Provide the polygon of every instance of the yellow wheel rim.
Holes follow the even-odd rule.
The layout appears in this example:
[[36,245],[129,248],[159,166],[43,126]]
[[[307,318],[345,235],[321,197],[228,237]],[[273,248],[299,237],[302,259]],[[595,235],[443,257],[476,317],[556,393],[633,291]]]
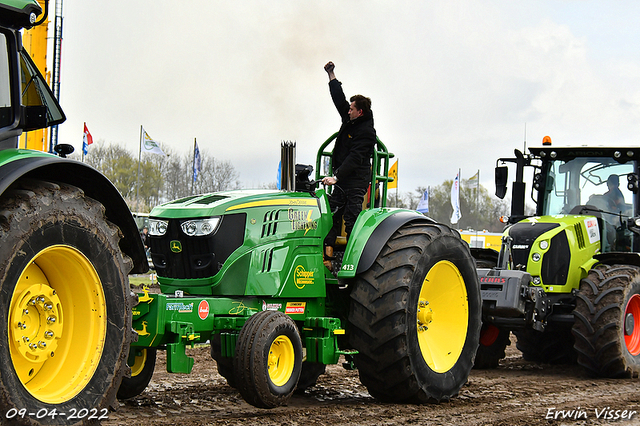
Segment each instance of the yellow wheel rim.
[[289,380],[293,373],[295,362],[295,354],[293,345],[291,341],[287,336],[281,335],[274,340],[270,348],[268,358],[268,370],[269,376],[274,385],[279,386],[285,385]]
[[147,349],[131,349],[135,350],[134,365],[130,366],[131,370],[131,376],[134,377],[139,375],[143,371],[146,364],[147,358]]
[[56,404],[68,401],[82,391],[94,374],[102,355],[106,331],[106,303],[101,283],[93,264],[80,252],[71,246],[58,245],[47,248],[37,254],[20,276],[12,296],[9,309],[8,338],[11,359],[18,378],[29,393],[35,398],[45,403]]
[[419,296],[416,319],[417,325],[417,334],[420,350],[425,361],[432,370],[439,373],[447,372],[454,366],[462,352],[466,338],[469,315],[467,293],[464,280],[456,266],[448,261],[439,261],[430,270],[424,280]]

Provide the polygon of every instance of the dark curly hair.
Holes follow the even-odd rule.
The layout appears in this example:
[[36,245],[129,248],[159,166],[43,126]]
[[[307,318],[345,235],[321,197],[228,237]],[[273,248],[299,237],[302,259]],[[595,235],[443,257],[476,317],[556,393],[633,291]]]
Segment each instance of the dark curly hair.
[[359,95],[355,95],[350,98],[350,102],[355,102],[355,105],[356,109],[364,111],[363,112],[363,114],[368,114],[371,110],[371,99],[362,95],[357,94]]

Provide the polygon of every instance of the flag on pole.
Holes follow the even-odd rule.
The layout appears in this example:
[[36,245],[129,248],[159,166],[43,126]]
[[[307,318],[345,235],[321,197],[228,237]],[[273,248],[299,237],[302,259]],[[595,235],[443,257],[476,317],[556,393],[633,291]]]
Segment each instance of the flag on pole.
[[157,142],[153,140],[143,128],[142,130],[141,152],[151,153],[166,156],[166,154],[162,151]]
[[387,188],[390,189],[397,188],[398,180],[398,160],[395,160],[397,161],[393,164],[389,170],[389,177],[393,178],[394,180],[393,181],[388,183]]
[[89,131],[85,121],[84,126],[83,147],[83,154],[86,155],[88,154],[88,146],[92,144],[93,142],[92,136]]
[[479,170],[478,170],[475,175],[474,175],[470,178],[467,181],[468,184],[474,183],[478,183],[479,179]]
[[416,210],[421,213],[428,213],[429,211],[429,198],[428,189],[424,191],[424,193],[419,202]]
[[196,141],[194,139],[194,152],[193,173],[193,182],[195,183],[197,179],[197,177],[201,169],[201,158],[199,149]]
[[282,161],[280,161],[278,165],[276,181],[276,185],[278,190],[282,189],[281,188],[281,183],[282,177],[281,179],[282,173]]
[[460,209],[460,205],[459,194],[460,191],[459,182],[460,171],[459,171],[452,185],[451,190],[451,203],[453,211],[451,218],[451,223],[456,224],[462,217]]

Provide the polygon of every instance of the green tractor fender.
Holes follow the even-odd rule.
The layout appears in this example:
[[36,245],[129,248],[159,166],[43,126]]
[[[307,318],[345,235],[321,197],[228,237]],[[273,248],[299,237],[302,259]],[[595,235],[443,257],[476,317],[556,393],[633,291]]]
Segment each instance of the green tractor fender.
[[355,224],[349,240],[346,246],[341,269],[338,273],[338,279],[352,278],[369,269],[392,234],[405,224],[418,221],[430,223],[437,223],[431,219],[415,211],[402,209],[381,208],[362,211]]
[[134,261],[134,267],[131,273],[145,273],[149,268],[144,249],[137,227],[128,207],[120,194],[110,181],[95,169],[83,163],[40,152],[14,149],[0,150],[0,195],[4,193],[13,183],[22,178],[35,179],[69,184],[82,189],[87,196],[101,203],[106,208],[105,212],[107,219],[119,227],[124,236],[119,243],[123,252]]

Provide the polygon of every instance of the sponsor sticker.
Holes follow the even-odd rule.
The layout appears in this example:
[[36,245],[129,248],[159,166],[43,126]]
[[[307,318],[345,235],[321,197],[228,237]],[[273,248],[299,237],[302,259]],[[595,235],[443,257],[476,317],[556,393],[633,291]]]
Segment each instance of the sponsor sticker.
[[209,313],[209,305],[208,301],[204,300],[201,300],[198,306],[198,315],[200,319],[204,320],[208,317]]
[[281,309],[282,308],[282,304],[280,303],[265,303],[267,302],[263,300],[262,305],[262,310],[265,311],[277,311]]
[[597,220],[595,217],[589,217],[584,219],[584,221],[590,243],[592,244],[600,240],[599,230]]
[[168,302],[166,305],[166,310],[169,311],[177,311],[181,313],[189,313],[193,311],[194,303],[172,302]]
[[297,265],[294,271],[294,283],[298,289],[303,289],[306,285],[310,285],[314,284],[314,271],[308,271],[301,265]]
[[286,315],[287,314],[304,314],[306,305],[306,302],[287,302],[285,310]]

